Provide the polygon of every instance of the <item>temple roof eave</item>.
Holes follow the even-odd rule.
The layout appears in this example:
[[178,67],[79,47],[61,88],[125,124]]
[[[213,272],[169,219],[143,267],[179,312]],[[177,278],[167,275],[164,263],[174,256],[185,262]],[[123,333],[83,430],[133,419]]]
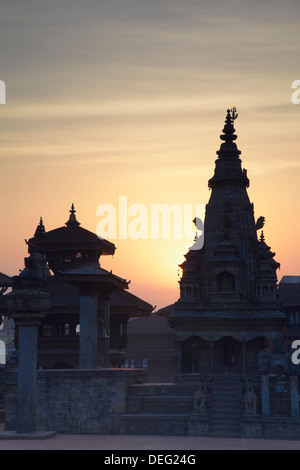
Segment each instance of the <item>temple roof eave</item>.
[[129,289],[129,281],[118,276],[102,268],[95,263],[88,263],[80,265],[64,270],[60,270],[58,274],[61,279],[70,282],[78,282],[76,283],[91,282],[108,283],[122,289]]
[[107,240],[100,238],[92,232],[79,226],[76,226],[71,228],[65,227],[60,227],[46,232],[42,238],[38,237],[32,237],[29,241],[38,246],[43,252],[56,251],[69,251],[74,249],[81,250],[89,250],[93,249],[100,250],[103,255],[113,255],[116,249],[115,245]]

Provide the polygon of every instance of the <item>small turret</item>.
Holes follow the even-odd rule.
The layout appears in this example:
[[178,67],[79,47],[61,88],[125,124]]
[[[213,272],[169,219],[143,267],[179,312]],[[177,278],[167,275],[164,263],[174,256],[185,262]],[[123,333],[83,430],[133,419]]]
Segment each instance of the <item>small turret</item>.
[[36,229],[34,236],[37,237],[43,237],[45,233],[45,226],[44,226],[42,217],[40,217],[40,221]]
[[69,212],[70,212],[69,220],[66,222],[66,226],[68,227],[70,226],[74,227],[75,226],[79,226],[80,224],[77,220],[75,215],[76,211],[74,207],[74,206],[73,202],[71,208]]

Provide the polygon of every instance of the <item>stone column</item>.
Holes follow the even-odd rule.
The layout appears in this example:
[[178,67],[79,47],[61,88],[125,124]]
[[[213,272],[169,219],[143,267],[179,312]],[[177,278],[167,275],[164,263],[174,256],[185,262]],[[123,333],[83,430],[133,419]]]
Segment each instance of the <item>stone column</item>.
[[92,369],[96,368],[97,348],[97,296],[93,295],[80,295],[80,348],[79,367],[82,369]]
[[247,364],[247,345],[246,341],[243,340],[242,343],[242,373],[245,374],[246,374]]
[[178,340],[176,340],[175,345],[176,343],[177,355],[177,372],[180,376],[183,372],[182,355],[182,341]]
[[98,298],[98,322],[99,326],[98,333],[98,350],[97,363],[98,367],[109,367],[110,363],[109,349],[110,329],[110,300],[108,296]]
[[37,386],[37,333],[39,322],[29,322],[23,321],[15,323],[18,328],[18,395],[17,406],[16,429],[16,433],[34,433],[36,430],[36,408]]
[[265,417],[269,417],[270,415],[270,404],[269,385],[269,376],[267,375],[262,375],[261,378],[261,392],[262,412],[262,416]]
[[210,341],[209,345],[210,351],[210,363],[209,361],[210,374],[213,374],[214,372],[214,342]]
[[36,408],[37,386],[37,341],[39,320],[45,316],[45,312],[50,308],[50,298],[48,293],[43,290],[44,280],[29,275],[22,277],[20,276],[13,278],[13,288],[11,293],[6,295],[6,306],[8,311],[12,313],[13,318],[18,329],[18,371],[16,433],[28,433],[32,434],[36,432]]
[[294,376],[290,376],[290,388],[291,408],[291,416],[294,418],[299,418],[299,406],[298,387],[298,377],[299,376],[295,375]]

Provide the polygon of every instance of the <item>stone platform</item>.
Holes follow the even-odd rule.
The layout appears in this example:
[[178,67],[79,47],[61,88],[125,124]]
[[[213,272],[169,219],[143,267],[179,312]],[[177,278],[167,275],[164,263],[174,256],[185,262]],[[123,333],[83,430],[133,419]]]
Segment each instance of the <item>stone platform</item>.
[[56,432],[50,432],[52,431],[46,432],[25,433],[17,433],[14,431],[4,431],[0,432],[0,440],[6,440],[4,439],[15,440],[30,440],[34,439],[41,440],[52,438],[56,436]]

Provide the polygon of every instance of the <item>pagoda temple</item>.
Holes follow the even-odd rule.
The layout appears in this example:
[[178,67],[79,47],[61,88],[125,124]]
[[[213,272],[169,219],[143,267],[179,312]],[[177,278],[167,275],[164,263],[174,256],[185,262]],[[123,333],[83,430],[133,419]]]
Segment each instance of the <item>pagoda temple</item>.
[[[102,268],[99,261],[101,256],[113,255],[116,249],[115,245],[82,227],[76,216],[76,211],[72,203],[69,218],[64,226],[48,231],[47,232],[41,217],[33,237],[27,242],[29,254],[35,251],[44,255],[43,276],[46,281],[46,289],[50,296],[50,308],[40,325],[38,333],[38,367],[47,369],[62,368],[66,369],[75,367],[88,368],[115,366],[121,366],[124,360],[124,349],[127,343],[127,322],[130,317],[147,316],[152,312],[153,306],[128,291],[130,282]],[[80,359],[80,350],[85,351],[85,356]],[[87,330],[86,345],[83,332]],[[16,344],[18,340],[16,331]]]

